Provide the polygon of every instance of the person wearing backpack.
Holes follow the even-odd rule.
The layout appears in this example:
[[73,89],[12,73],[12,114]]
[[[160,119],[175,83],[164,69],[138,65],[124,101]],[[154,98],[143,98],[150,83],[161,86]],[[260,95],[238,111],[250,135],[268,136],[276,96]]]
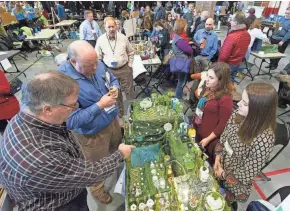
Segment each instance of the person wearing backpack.
[[160,59],[162,60],[169,52],[171,47],[170,42],[170,35],[168,29],[167,30],[161,22],[162,21],[155,21],[153,25],[155,30],[158,31],[158,40],[156,45],[159,49],[160,47]]

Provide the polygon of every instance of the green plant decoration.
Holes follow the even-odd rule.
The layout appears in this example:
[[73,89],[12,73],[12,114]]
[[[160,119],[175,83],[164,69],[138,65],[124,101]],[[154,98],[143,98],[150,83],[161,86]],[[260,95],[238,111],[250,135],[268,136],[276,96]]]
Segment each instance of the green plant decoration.
[[[126,202],[129,210],[131,206],[138,211],[142,208],[146,211],[150,209],[156,211],[183,211],[187,207],[189,211],[206,211],[206,196],[211,193],[215,193],[219,191],[219,184],[210,171],[208,179],[201,183],[200,176],[200,168],[205,166],[206,158],[199,147],[190,136],[188,138],[188,125],[179,124],[183,122],[183,107],[179,101],[173,98],[175,94],[170,92],[162,96],[153,93],[151,99],[147,99],[140,105],[140,101],[131,102],[129,116],[123,119],[125,132],[124,142],[128,144],[132,144],[136,146],[132,151],[130,160],[126,161]],[[230,211],[230,207],[225,203],[224,211]],[[146,207],[149,199],[150,208]],[[175,109],[173,109],[173,100],[175,103]]]

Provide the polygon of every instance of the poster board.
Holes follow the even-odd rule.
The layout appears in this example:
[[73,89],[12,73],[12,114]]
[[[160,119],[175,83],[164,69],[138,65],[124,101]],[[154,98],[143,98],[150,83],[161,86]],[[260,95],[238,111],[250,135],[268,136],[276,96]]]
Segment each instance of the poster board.
[[12,16],[11,13],[6,12],[4,13],[0,13],[0,16],[2,20],[3,24],[4,25],[8,25],[12,22],[17,22],[16,18],[13,14]]
[[137,27],[136,18],[132,18],[128,20],[123,21],[125,22],[124,23],[123,27],[125,31],[127,37],[131,37],[135,35],[136,29]]

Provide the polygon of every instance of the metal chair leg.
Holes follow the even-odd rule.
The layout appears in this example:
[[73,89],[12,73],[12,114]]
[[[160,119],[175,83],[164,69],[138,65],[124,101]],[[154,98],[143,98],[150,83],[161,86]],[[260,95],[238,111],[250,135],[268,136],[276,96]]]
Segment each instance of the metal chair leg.
[[260,172],[259,176],[258,174],[259,178],[255,178],[255,181],[271,181],[271,178],[267,177],[263,172]]

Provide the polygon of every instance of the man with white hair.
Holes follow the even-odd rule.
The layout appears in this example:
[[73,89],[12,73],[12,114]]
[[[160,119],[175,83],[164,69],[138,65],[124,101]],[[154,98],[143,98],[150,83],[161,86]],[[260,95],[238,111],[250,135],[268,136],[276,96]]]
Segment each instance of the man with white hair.
[[93,12],[89,10],[86,10],[84,16],[85,14],[85,19],[80,26],[80,40],[85,40],[90,43],[93,47],[95,47],[97,39],[102,35],[102,33],[98,24],[94,19]]
[[[98,58],[94,48],[88,43],[86,41],[78,40],[70,44],[68,48],[68,56],[69,60],[62,64],[58,69],[58,70],[76,80],[80,87],[80,91],[78,97],[79,108],[71,114],[66,123],[69,129],[73,130],[73,134],[79,142],[86,158],[91,161],[95,162],[112,153],[117,150],[122,138],[121,129],[117,118],[119,112],[118,108],[115,104],[118,97],[119,84],[117,80],[113,75]],[[104,189],[104,181],[100,181],[92,186],[90,189],[93,196],[96,200],[102,203],[107,204],[112,201],[112,197]]]
[[118,149],[109,156],[98,161],[93,161],[85,159],[77,142],[64,123],[73,112],[78,109],[78,97],[80,89],[76,81],[65,75],[56,71],[51,71],[36,76],[22,86],[21,110],[9,123],[0,144],[0,181],[10,197],[18,206],[18,211],[35,210],[46,210],[69,211],[76,210],[89,211],[87,204],[87,194],[86,187],[90,186],[97,182],[102,181],[112,175],[116,170],[122,161],[130,157],[132,146],[120,144]]
[[[99,37],[95,48],[98,56],[98,60],[103,60],[104,63],[118,80],[120,82],[121,90],[125,92],[127,100],[135,99],[135,95],[133,87],[133,71],[132,67],[134,56],[134,50],[126,36],[122,34],[117,32],[115,19],[111,17],[107,17],[104,22],[105,22],[105,27],[106,33]],[[118,99],[118,103],[120,110],[120,117],[122,117],[124,113],[124,108],[122,95],[121,93]]]

